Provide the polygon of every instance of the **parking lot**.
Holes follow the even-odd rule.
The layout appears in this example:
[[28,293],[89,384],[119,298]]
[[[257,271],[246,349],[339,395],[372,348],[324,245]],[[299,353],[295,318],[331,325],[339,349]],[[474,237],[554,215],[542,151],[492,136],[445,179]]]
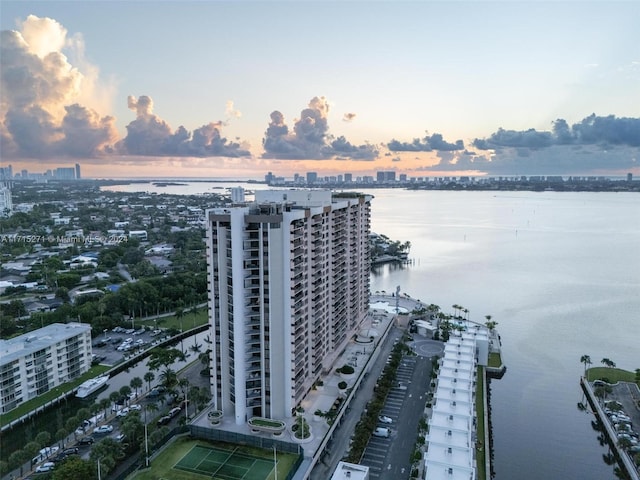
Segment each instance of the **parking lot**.
[[370,479],[393,480],[409,478],[411,466],[410,458],[416,444],[418,429],[418,420],[423,416],[427,393],[429,386],[431,363],[429,358],[414,356],[405,356],[397,369],[396,386],[390,390],[380,416],[391,418],[391,423],[379,422],[378,427],[389,429],[389,437],[371,436],[360,463],[369,467]]
[[111,366],[115,365],[121,361],[125,360],[138,353],[154,346],[167,338],[165,331],[160,329],[155,330],[151,330],[117,327],[111,330],[108,330],[94,339],[92,348],[95,360],[99,363]]

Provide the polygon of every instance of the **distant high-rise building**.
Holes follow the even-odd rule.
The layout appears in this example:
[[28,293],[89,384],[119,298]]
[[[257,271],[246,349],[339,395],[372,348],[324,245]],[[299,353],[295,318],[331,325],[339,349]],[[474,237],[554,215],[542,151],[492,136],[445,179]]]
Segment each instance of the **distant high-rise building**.
[[13,214],[13,210],[12,195],[9,182],[0,183],[0,217],[8,217]]
[[12,165],[8,165],[7,167],[0,167],[0,182],[5,181],[9,181],[13,179],[13,176]]
[[273,180],[273,176],[272,172],[268,172],[265,176],[265,182],[269,185],[271,184]]
[[71,167],[59,167],[54,170],[53,174],[53,178],[60,180],[71,180],[75,179],[75,168]]
[[631,173],[627,173],[627,181],[630,182],[631,182],[633,178],[633,174]]
[[207,210],[207,247],[210,299],[212,352],[211,359],[211,385],[214,407],[240,426],[252,417],[290,418],[321,373],[331,372],[335,361],[366,318],[368,309],[370,253],[368,239],[370,228],[370,196],[357,193],[334,194],[320,190],[258,190],[255,202],[242,206]]
[[344,182],[347,183],[351,183],[353,178],[351,173],[345,173],[344,176]]
[[81,173],[80,166],[77,162],[75,165],[75,179],[77,180],[81,179]]
[[306,177],[306,181],[308,185],[312,185],[316,183],[318,179],[318,175],[317,172],[307,172]]
[[395,182],[396,178],[396,172],[394,171],[378,171],[377,174],[377,182],[380,183],[386,183]]
[[245,201],[245,195],[244,188],[242,187],[234,187],[230,189],[231,197],[231,199],[233,203],[241,203]]

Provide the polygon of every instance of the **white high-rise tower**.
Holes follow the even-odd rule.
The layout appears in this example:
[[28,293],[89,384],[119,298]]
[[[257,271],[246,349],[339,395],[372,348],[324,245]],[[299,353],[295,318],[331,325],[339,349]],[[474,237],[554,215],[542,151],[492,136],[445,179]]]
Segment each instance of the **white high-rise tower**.
[[328,191],[256,191],[256,201],[245,206],[212,209],[207,212],[207,237],[212,349],[211,362],[211,384],[214,407],[241,424],[253,416],[280,418],[292,417],[294,411],[321,373],[329,371],[337,357],[365,319],[368,311],[370,257],[368,239],[370,228],[370,196],[356,193],[333,194]]

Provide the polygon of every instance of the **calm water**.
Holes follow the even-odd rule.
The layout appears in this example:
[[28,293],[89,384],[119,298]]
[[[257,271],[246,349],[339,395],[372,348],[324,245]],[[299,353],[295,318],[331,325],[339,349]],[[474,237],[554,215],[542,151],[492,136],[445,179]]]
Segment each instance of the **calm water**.
[[[450,305],[461,304],[470,311],[470,319],[483,322],[486,314],[496,321],[504,343],[503,357],[509,368],[504,379],[492,382],[492,411],[496,480],[579,479],[583,480],[616,478],[601,457],[607,450],[599,445],[587,414],[578,411],[576,405],[583,399],[578,381],[583,369],[579,356],[589,354],[596,365],[604,356],[613,360],[619,367],[633,370],[640,367],[640,330],[637,326],[640,304],[640,195],[623,193],[440,192],[415,192],[393,189],[368,191],[373,195],[372,230],[398,240],[411,242],[411,265],[396,269],[385,267],[372,277],[372,290],[394,291],[397,285],[409,295],[453,313]],[[234,185],[193,183],[186,187],[155,187],[149,184],[116,187],[118,191],[147,191],[161,193],[200,193]],[[268,188],[262,185],[246,185],[249,189]]]
[[372,278],[372,290],[393,291],[398,284],[407,294],[451,311],[451,305],[460,304],[469,309],[471,320],[483,321],[486,314],[499,323],[508,371],[503,379],[492,382],[492,411],[496,480],[527,479],[606,479],[615,477],[601,458],[606,449],[599,445],[587,414],[577,411],[576,404],[582,399],[578,381],[583,369],[579,356],[589,354],[596,365],[603,357],[609,357],[620,367],[632,370],[640,366],[640,330],[637,326],[640,298],[640,198],[637,194],[583,193],[412,192],[387,190],[374,192],[372,230],[398,240],[412,242],[411,256],[415,263],[402,269],[384,269]]

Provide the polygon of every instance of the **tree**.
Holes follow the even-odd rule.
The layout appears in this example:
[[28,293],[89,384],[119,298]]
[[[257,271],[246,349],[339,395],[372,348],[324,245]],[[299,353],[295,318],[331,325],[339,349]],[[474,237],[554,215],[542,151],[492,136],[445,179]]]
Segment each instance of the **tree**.
[[141,378],[139,377],[133,377],[130,382],[130,386],[135,392],[136,398],[138,395],[138,389],[142,387],[143,386],[143,382]]
[[149,371],[145,373],[143,377],[146,382],[147,382],[148,386],[148,390],[151,390],[151,383],[155,378],[155,376],[153,372]]
[[100,461],[101,469],[101,473],[105,475],[112,471],[116,465],[118,460],[122,458],[124,453],[122,444],[113,439],[108,437],[93,445],[89,458],[95,462]]
[[166,387],[168,391],[173,391],[178,383],[177,373],[173,370],[167,367],[164,371],[162,371],[159,378],[162,385]]
[[185,360],[185,354],[176,348],[167,349],[155,347],[150,353],[148,364],[148,369],[153,371],[158,370],[162,367],[166,367],[174,362],[178,359]]
[[132,388],[127,385],[123,385],[119,390],[121,397],[126,397],[126,401],[130,400],[129,399],[129,396],[132,392]]
[[105,418],[106,418],[108,409],[111,403],[111,400],[108,398],[103,398],[99,400],[99,405],[101,409],[102,410],[103,410]]
[[593,364],[589,355],[582,355],[580,358],[580,362],[584,364],[584,375],[586,378],[586,371],[589,365]]
[[13,470],[19,467],[20,469],[20,476],[22,476],[24,463],[28,461],[30,457],[29,457],[28,453],[21,449],[17,450],[10,454],[8,459],[9,469]]
[[47,431],[41,431],[36,435],[35,442],[39,444],[41,448],[48,446],[51,440],[51,434]]
[[615,362],[614,362],[607,358],[603,358],[601,361],[601,363],[609,368],[615,368],[616,365]]
[[89,460],[86,460],[76,456],[74,456],[57,465],[52,474],[52,480],[93,480],[97,479],[97,469],[95,464]]
[[36,441],[31,441],[26,444],[23,449],[26,452],[27,458],[34,458],[39,452],[39,450],[43,447]]
[[69,432],[64,428],[59,428],[56,432],[55,437],[56,441],[61,442],[62,442],[62,447],[64,447],[64,441],[68,435]]

